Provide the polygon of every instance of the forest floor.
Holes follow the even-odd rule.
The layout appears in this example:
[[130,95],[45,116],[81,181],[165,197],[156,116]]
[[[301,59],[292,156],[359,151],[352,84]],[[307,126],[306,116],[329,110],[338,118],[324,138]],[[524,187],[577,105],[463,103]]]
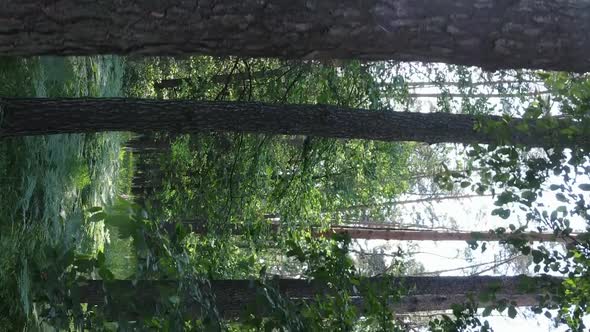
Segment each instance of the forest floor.
[[[103,223],[86,220],[84,211],[95,206],[107,207],[118,194],[129,194],[133,159],[121,147],[130,135],[123,133],[101,133],[97,134],[76,134],[13,138],[0,140],[0,317],[14,317],[34,312],[30,295],[35,271],[43,269],[47,248],[75,246],[77,254],[94,256],[102,250],[110,269],[117,278],[129,277],[134,270],[135,258],[131,249],[131,239],[121,240],[116,235],[116,230],[107,228]],[[125,64],[121,58],[110,56],[73,58],[38,57],[24,59],[0,58],[0,97],[108,97],[121,96]]]

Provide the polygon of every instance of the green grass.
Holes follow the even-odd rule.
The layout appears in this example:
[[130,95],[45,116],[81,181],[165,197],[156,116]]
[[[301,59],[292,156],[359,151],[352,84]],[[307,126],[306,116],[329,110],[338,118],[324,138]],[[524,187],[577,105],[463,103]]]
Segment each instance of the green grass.
[[[114,133],[95,134],[76,134],[15,138],[0,140],[0,263],[0,330],[17,330],[35,323],[35,314],[32,291],[35,287],[36,274],[47,262],[46,248],[61,245],[74,245],[79,253],[95,255],[98,250],[105,250],[119,276],[128,276],[129,267],[134,265],[129,242],[116,239],[109,241],[109,230],[101,223],[90,223],[83,220],[83,210],[93,206],[107,206],[118,193],[126,193],[127,187],[118,185],[126,180],[117,179],[121,166],[121,145],[129,135]],[[31,97],[120,96],[124,65],[120,58],[105,55],[105,57],[67,58],[44,57],[23,59],[0,58],[0,97]],[[127,180],[132,171],[124,167]]]

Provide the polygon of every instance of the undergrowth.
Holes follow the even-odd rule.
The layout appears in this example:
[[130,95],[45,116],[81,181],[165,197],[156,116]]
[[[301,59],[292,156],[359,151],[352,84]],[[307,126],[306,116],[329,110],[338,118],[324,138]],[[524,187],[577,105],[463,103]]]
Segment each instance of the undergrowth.
[[[15,331],[40,327],[37,317],[39,309],[35,305],[34,283],[44,282],[38,274],[47,262],[46,248],[74,246],[78,253],[94,255],[105,248],[109,233],[102,223],[91,223],[84,220],[83,211],[89,207],[109,205],[117,193],[119,165],[121,158],[121,145],[128,135],[115,133],[75,134],[12,138],[0,140],[0,253],[0,331]],[[65,58],[49,57],[20,59],[10,58],[0,58],[0,97],[33,97],[120,96],[124,64],[121,58],[107,56],[102,57]]]

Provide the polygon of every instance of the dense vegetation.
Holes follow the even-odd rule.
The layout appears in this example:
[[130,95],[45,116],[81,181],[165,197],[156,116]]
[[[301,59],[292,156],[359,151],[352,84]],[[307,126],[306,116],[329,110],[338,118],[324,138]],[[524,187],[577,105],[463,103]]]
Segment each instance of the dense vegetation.
[[[58,329],[69,330],[176,330],[401,331],[419,327],[435,331],[490,330],[486,317],[496,310],[514,318],[521,304],[575,330],[585,330],[583,317],[588,314],[590,239],[584,231],[588,226],[588,108],[590,104],[590,81],[586,75],[524,71],[486,72],[470,67],[388,62],[287,60],[198,57],[176,58],[126,58],[105,56],[95,57],[0,59],[0,97],[122,97],[286,104],[325,104],[378,111],[394,110],[472,114],[479,120],[475,129],[497,138],[497,144],[463,145],[392,142],[229,132],[195,132],[94,133],[4,138],[0,142],[0,330]],[[520,271],[541,278],[520,278],[517,288],[524,296],[515,299],[498,285],[477,289],[455,289],[443,308],[415,289],[437,286],[425,284],[404,285],[397,277],[423,274],[429,269],[409,253],[411,247],[399,242],[397,250],[387,245],[365,242],[371,249],[363,249],[361,241],[327,231],[331,226],[370,227],[389,225],[401,230],[452,226],[433,203],[476,197],[489,199],[495,206],[491,213],[499,226],[490,231],[503,237],[500,248],[512,256],[498,261],[496,267],[521,259]],[[541,148],[513,144],[516,135],[537,130],[549,132]],[[554,234],[563,246],[529,242],[517,236],[531,230]],[[475,238],[465,244],[467,254],[485,253],[488,244]],[[406,313],[417,309],[436,313],[428,322]],[[307,288],[287,278],[313,281],[316,288]],[[406,300],[416,296],[425,296],[413,309]],[[246,286],[243,294],[238,292],[231,282]],[[536,303],[521,302],[529,292]],[[498,121],[484,121],[490,115],[501,115]],[[514,126],[513,117],[523,118]]]

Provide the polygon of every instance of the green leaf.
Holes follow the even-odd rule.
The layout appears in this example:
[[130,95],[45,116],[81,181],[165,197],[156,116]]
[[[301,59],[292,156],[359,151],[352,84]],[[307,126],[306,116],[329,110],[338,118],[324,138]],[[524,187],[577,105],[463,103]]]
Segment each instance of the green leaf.
[[536,194],[534,192],[527,190],[528,191],[523,191],[521,195],[522,198],[530,202],[534,201],[536,198]]
[[487,189],[487,186],[486,186],[479,184],[478,184],[476,189],[476,193],[480,195],[483,195]]
[[111,226],[116,227],[119,233],[119,238],[123,239],[131,237],[135,232],[139,226],[133,219],[132,216],[125,214],[108,214],[105,219],[105,224]]
[[180,303],[180,297],[177,295],[173,295],[168,298],[168,299],[172,304],[176,305]]
[[104,280],[113,280],[115,277],[113,273],[105,266],[103,266],[99,268],[99,276]]
[[473,239],[469,239],[471,240],[466,241],[470,248],[474,250],[478,248],[479,244],[478,244],[477,240]]
[[558,212],[565,213],[563,214],[567,213],[567,207],[563,205],[558,207],[557,206],[556,211]]
[[533,262],[536,264],[538,264],[543,261],[544,257],[544,255],[541,251],[537,250],[532,250],[531,255],[532,253],[533,258]]
[[97,265],[97,262],[92,256],[88,255],[77,255],[75,259],[74,265],[76,266],[78,271],[81,272],[88,273],[92,271]]
[[581,184],[577,187],[580,187],[578,188],[584,191],[590,191],[590,184]]
[[517,311],[515,307],[511,305],[510,307],[509,305],[508,312],[508,316],[513,319],[516,317],[517,313]]
[[107,215],[105,212],[99,212],[92,215],[88,219],[89,222],[98,222],[106,219]]
[[97,267],[102,267],[104,265],[105,261],[105,256],[103,251],[99,251],[97,255]]
[[102,211],[102,207],[96,206],[97,207],[92,207],[88,209],[87,208],[87,212],[91,213],[95,213],[101,211]]
[[512,202],[516,199],[514,199],[514,195],[510,192],[509,191],[505,191],[499,195],[494,205],[501,206],[510,202]]
[[483,310],[482,315],[484,317],[490,316],[493,310],[493,307],[489,306],[487,307]]
[[555,195],[557,200],[561,202],[567,202],[567,199],[564,194],[560,193],[558,193]]
[[502,219],[506,219],[510,217],[511,212],[509,209],[499,208],[495,209],[494,209],[491,214],[494,215],[496,215],[502,218]]

